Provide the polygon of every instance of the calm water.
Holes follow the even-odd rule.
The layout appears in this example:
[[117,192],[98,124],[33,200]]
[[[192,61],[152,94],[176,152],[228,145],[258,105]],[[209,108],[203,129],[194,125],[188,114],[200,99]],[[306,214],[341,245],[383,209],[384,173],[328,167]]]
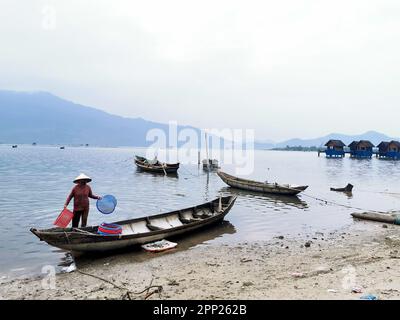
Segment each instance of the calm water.
[[[167,177],[138,172],[133,164],[132,157],[135,153],[144,155],[146,150],[123,148],[67,148],[63,150],[54,147],[24,146],[13,149],[9,146],[0,146],[0,212],[2,219],[0,226],[0,276],[17,276],[39,271],[46,264],[58,265],[65,257],[65,253],[42,242],[29,232],[30,227],[50,227],[63,206],[65,199],[73,185],[71,180],[82,171],[93,178],[91,185],[94,193],[101,195],[111,193],[118,199],[118,207],[112,215],[104,216],[96,210],[93,200],[88,223],[94,224],[153,214],[199,204],[223,194],[233,193],[239,195],[235,206],[226,218],[227,222],[202,233],[182,239],[181,247],[190,248],[199,245],[261,240],[268,240],[278,235],[297,236],[313,232],[327,232],[336,230],[354,223],[350,215],[354,210],[321,202],[306,195],[310,195],[346,205],[373,210],[398,210],[400,206],[400,163],[375,159],[370,160],[334,159],[318,158],[315,153],[263,151],[255,151],[255,170],[249,177],[257,180],[310,185],[305,194],[292,198],[253,194],[230,189],[214,174],[207,175],[195,165],[182,165],[178,177]],[[330,186],[344,187],[349,181],[355,186],[352,197],[329,191]],[[228,172],[234,173],[232,166],[222,166]]]

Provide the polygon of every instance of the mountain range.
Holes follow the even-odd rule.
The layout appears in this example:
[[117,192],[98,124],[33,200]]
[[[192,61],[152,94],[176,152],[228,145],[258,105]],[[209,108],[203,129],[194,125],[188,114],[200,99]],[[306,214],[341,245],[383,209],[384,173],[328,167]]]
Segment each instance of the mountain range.
[[[85,106],[68,101],[46,92],[26,92],[0,91],[0,143],[14,143],[19,144],[35,142],[39,144],[87,144],[101,146],[128,146],[145,147],[151,145],[152,141],[146,141],[146,135],[150,129],[159,129],[168,134],[169,125],[150,121],[140,118],[127,118],[110,114],[94,108]],[[178,131],[187,128],[193,129],[200,133],[199,129],[188,126],[179,126]]]
[[[20,92],[0,90],[0,143],[22,144],[35,142],[39,144],[61,144],[76,145],[87,144],[101,146],[128,146],[145,147],[151,145],[152,141],[146,141],[146,135],[150,129],[161,129],[168,135],[168,125],[139,118],[127,118],[115,115],[90,107],[71,102],[46,92]],[[381,133],[372,130],[360,135],[347,135],[336,133],[313,139],[292,139],[278,143],[268,140],[255,142],[255,149],[285,148],[287,146],[318,147],[324,145],[329,139],[339,139],[348,144],[354,140],[369,140],[376,145],[381,141],[396,140]],[[178,132],[186,128],[195,130],[200,138],[201,130],[191,126],[178,126]]]
[[256,148],[259,149],[284,148],[288,146],[291,147],[301,146],[302,147],[319,147],[324,146],[325,143],[332,139],[341,140],[347,145],[356,140],[367,140],[371,141],[374,145],[378,145],[380,142],[384,141],[399,140],[399,138],[390,137],[382,133],[374,131],[369,131],[362,134],[356,135],[348,135],[337,133],[332,133],[325,136],[312,139],[302,139],[296,138],[277,143],[273,143],[269,142],[265,143],[256,142]]

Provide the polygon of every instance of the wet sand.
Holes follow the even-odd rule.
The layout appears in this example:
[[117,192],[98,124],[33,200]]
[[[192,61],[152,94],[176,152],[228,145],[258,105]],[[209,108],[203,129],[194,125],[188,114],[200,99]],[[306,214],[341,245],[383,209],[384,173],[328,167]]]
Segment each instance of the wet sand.
[[106,279],[121,288],[117,288],[109,283],[78,272],[59,274],[55,277],[54,287],[49,287],[51,278],[41,278],[17,279],[1,284],[0,295],[3,299],[119,299],[126,298],[126,290],[133,292],[140,292],[150,285],[163,287],[160,293],[155,287],[141,294],[130,294],[130,299],[144,299],[148,294],[154,292],[147,299],[358,299],[365,294],[372,294],[381,299],[400,299],[400,227],[378,223],[360,221],[345,229],[327,234],[317,233],[298,238],[275,237],[272,241],[243,243],[232,245],[203,245],[157,254],[142,252],[99,258],[95,260],[78,263],[79,270]]

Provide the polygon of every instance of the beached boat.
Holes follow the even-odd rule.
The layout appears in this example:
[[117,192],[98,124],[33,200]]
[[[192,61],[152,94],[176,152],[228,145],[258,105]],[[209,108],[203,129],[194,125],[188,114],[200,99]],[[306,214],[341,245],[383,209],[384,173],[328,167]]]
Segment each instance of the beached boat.
[[236,197],[232,196],[227,196],[196,206],[184,209],[156,215],[115,222],[118,225],[122,227],[122,233],[118,235],[104,235],[98,234],[98,226],[94,226],[81,228],[55,228],[39,230],[33,228],[29,230],[41,240],[53,246],[74,252],[101,252],[125,248],[136,245],[148,243],[195,231],[195,230],[206,227],[221,221],[230,210],[235,203]]
[[155,173],[170,174],[176,174],[178,169],[179,169],[179,163],[172,164],[162,163],[160,161],[156,160],[149,160],[143,157],[139,156],[135,156],[135,163],[138,168],[144,171]]
[[290,195],[295,195],[307,189],[309,186],[300,186],[284,185],[276,183],[267,183],[250,180],[239,178],[228,174],[221,171],[216,172],[220,178],[228,185],[234,188],[257,192],[273,194]]

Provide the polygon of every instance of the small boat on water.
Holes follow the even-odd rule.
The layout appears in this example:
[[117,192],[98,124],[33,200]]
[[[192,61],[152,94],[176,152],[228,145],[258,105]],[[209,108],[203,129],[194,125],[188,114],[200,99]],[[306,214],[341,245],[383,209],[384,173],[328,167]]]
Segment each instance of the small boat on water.
[[162,163],[156,159],[154,160],[149,160],[143,157],[139,156],[135,156],[135,163],[138,168],[144,171],[155,173],[170,174],[176,174],[178,169],[179,169],[179,163],[171,164],[166,163]]
[[217,170],[221,167],[219,167],[219,163],[217,159],[211,159],[209,156],[209,152],[208,143],[209,141],[207,131],[205,134],[205,143],[206,159],[203,159],[202,162],[203,170],[210,172],[211,171]]
[[161,214],[116,222],[114,223],[122,227],[122,233],[117,235],[103,235],[98,233],[98,226],[93,226],[81,228],[55,228],[39,230],[32,228],[29,230],[42,241],[56,247],[78,253],[91,252],[102,252],[120,249],[136,245],[140,245],[156,241],[191,232],[214,224],[223,220],[226,215],[235,203],[236,197],[232,196],[227,196],[196,206],[184,209]]
[[210,171],[219,169],[219,163],[217,159],[206,159],[202,160],[203,169],[207,171]]
[[267,183],[244,179],[233,176],[218,170],[217,174],[225,183],[231,187],[251,191],[272,194],[291,195],[295,195],[307,189],[309,186],[300,186],[286,185],[275,183]]

